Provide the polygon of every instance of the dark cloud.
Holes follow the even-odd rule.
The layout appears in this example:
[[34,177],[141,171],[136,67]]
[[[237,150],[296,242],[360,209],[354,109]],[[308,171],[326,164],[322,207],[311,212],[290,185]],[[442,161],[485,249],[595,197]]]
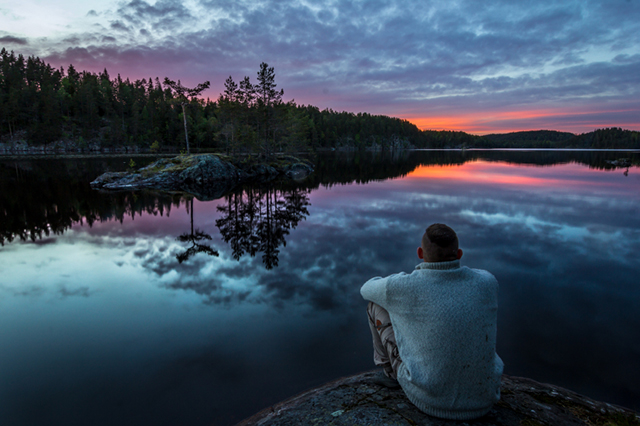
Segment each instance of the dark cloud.
[[45,289],[41,286],[35,285],[30,285],[32,286],[27,286],[16,288],[10,290],[14,296],[37,297],[41,296],[45,293]]
[[123,21],[117,20],[119,21],[114,21],[110,23],[110,28],[119,31],[129,32],[132,30],[127,25],[122,22]]
[[617,55],[613,60],[612,62],[617,63],[621,63],[626,64],[633,63],[637,64],[640,60],[640,54],[630,55],[624,54],[620,54],[622,55]]
[[4,36],[0,37],[0,43],[18,45],[25,46],[29,44],[28,40],[25,38],[21,38],[13,36]]
[[135,26],[149,26],[156,30],[170,30],[177,27],[182,27],[196,19],[182,3],[182,1],[168,0],[161,0],[152,5],[143,0],[133,0],[120,7],[117,12],[122,19]]

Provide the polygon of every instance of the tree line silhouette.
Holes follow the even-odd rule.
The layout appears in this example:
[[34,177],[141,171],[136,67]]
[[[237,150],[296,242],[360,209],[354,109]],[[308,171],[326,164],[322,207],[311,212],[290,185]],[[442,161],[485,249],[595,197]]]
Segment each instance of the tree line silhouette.
[[135,147],[144,149],[177,151],[192,146],[197,150],[217,150],[229,153],[258,152],[268,156],[275,152],[288,152],[335,146],[363,147],[373,144],[390,147],[398,147],[417,142],[423,133],[408,121],[390,117],[320,110],[316,107],[296,104],[294,100],[284,102],[282,89],[277,90],[274,68],[262,62],[254,84],[247,75],[237,84],[231,76],[225,81],[225,90],[216,100],[204,99],[197,96],[210,85],[208,80],[191,89],[166,77],[162,83],[158,77],[132,81],[120,77],[112,78],[106,69],[100,73],[76,70],[73,65],[58,70],[37,57],[25,58],[3,48],[0,53],[0,131],[3,141],[10,144],[24,138],[31,145],[46,145],[59,140],[75,142],[79,148]]
[[392,150],[406,148],[536,147],[541,148],[640,148],[640,132],[615,128],[598,130],[580,135],[553,131],[519,132],[502,135],[477,136],[458,131],[422,130],[406,120],[380,115],[323,110],[311,105],[299,105],[293,100],[284,102],[284,89],[277,90],[274,68],[261,62],[255,83],[247,76],[237,82],[231,76],[224,82],[224,92],[215,100],[198,97],[209,85],[208,80],[191,89],[166,77],[162,82],[158,77],[131,81],[120,76],[112,78],[106,69],[99,73],[76,70],[73,65],[58,70],[37,57],[24,57],[1,48],[0,57],[0,140],[11,145],[21,139],[32,145],[45,145],[58,141],[73,141],[79,149],[106,148],[135,148],[176,152],[183,149],[212,150],[229,153],[258,152],[268,156],[275,152],[291,152],[332,148]]

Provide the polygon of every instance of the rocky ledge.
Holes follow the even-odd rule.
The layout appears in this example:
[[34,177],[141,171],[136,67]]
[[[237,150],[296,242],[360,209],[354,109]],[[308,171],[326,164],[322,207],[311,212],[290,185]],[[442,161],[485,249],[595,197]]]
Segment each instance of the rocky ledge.
[[340,425],[391,425],[460,426],[464,425],[485,426],[540,426],[544,425],[593,426],[640,426],[640,415],[630,410],[610,404],[593,400],[566,389],[548,384],[542,384],[529,379],[504,375],[502,379],[501,399],[486,416],[470,421],[444,420],[428,416],[417,409],[406,397],[401,389],[390,389],[374,383],[375,372],[367,372],[338,380],[303,393],[269,408],[241,422],[237,426]]
[[132,172],[106,172],[90,183],[93,189],[119,190],[133,190],[148,189],[166,191],[178,191],[190,193],[202,200],[208,200],[220,198],[236,186],[243,183],[261,183],[270,182],[280,178],[293,180],[303,178],[313,172],[313,167],[308,162],[292,157],[281,157],[268,162],[258,162],[247,159],[240,161],[234,161],[221,155],[211,154],[183,155],[168,159],[161,159],[148,166]]

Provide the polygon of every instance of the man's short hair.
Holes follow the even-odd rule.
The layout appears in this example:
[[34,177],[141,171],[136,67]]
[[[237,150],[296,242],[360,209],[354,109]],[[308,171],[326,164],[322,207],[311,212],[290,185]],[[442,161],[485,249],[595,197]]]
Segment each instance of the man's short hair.
[[422,248],[426,255],[429,261],[444,261],[457,259],[458,245],[458,237],[454,230],[445,224],[435,223],[428,227],[422,238]]

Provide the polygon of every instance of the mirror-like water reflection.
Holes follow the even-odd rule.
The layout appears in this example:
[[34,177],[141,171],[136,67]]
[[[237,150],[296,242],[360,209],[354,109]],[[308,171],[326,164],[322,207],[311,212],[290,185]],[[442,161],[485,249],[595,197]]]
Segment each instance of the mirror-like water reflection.
[[279,400],[333,378],[372,368],[370,342],[359,287],[369,277],[411,270],[418,262],[414,252],[426,224],[442,221],[457,229],[464,250],[463,265],[491,270],[501,283],[498,340],[498,351],[506,364],[505,372],[565,386],[593,397],[640,409],[640,342],[639,288],[640,210],[640,168],[616,169],[607,160],[639,157],[631,153],[472,152],[401,152],[393,156],[351,154],[318,158],[318,170],[307,182],[260,188],[241,188],[217,201],[201,202],[189,196],[140,193],[102,193],[90,190],[87,183],[104,169],[122,167],[107,160],[59,161],[8,161],[1,164],[0,227],[0,343],[0,417],[10,424],[231,424]]
[[238,261],[245,253],[253,257],[258,252],[262,252],[263,263],[268,270],[278,265],[279,246],[286,245],[285,237],[289,234],[291,229],[295,229],[298,223],[308,215],[309,195],[310,191],[298,188],[284,189],[274,187],[258,188],[249,188],[231,193],[225,197],[226,203],[217,207],[218,212],[222,215],[216,221],[216,225],[224,241],[229,244],[232,250],[232,257]]

